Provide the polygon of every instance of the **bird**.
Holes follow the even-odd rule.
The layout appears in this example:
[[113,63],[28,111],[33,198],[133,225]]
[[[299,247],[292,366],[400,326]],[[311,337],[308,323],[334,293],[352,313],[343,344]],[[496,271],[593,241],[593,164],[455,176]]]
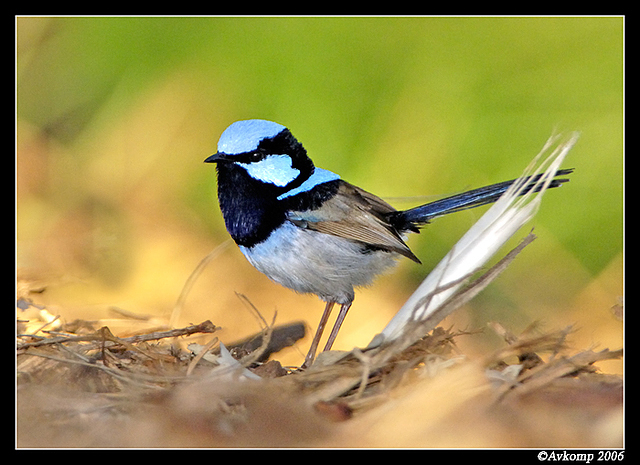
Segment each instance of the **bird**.
[[[315,166],[303,146],[287,127],[275,122],[259,119],[235,121],[223,131],[218,141],[216,153],[207,157],[203,162],[216,164],[218,201],[227,231],[251,265],[275,282],[298,293],[315,294],[326,304],[310,347],[301,368],[309,368],[313,362],[334,305],[340,305],[340,310],[323,351],[330,351],[355,297],[355,289],[371,284],[376,277],[390,269],[404,256],[420,265],[420,260],[405,243],[407,237],[440,216],[493,203],[513,184],[513,180],[478,188],[405,210],[398,210],[377,196],[344,180],[337,174]],[[568,177],[552,180],[550,187],[557,187],[567,182]],[[559,169],[554,177],[570,174],[574,169]],[[528,178],[528,190],[533,188],[539,175]]]

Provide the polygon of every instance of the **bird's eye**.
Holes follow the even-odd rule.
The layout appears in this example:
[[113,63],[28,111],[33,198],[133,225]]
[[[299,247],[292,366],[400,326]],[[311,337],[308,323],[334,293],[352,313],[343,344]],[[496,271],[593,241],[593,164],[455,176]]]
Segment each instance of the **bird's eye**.
[[250,162],[257,162],[263,159],[264,157],[264,155],[262,153],[258,152],[254,152],[250,154],[249,159]]

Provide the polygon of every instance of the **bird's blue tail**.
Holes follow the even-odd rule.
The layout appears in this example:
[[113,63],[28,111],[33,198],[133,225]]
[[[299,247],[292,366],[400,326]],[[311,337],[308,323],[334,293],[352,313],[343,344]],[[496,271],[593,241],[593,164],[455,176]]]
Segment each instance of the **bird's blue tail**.
[[[495,202],[516,180],[511,180],[472,190],[403,211],[393,212],[393,216],[398,225],[404,224],[405,227],[400,229],[413,229],[417,226],[428,223],[434,218],[451,213],[473,208]],[[527,178],[528,185],[521,194],[525,194],[533,188],[542,175],[541,174]],[[551,188],[557,187],[570,180],[566,178],[552,180],[549,186]],[[555,176],[563,176],[572,173],[574,169],[563,169],[557,171]],[[540,186],[535,188],[539,190]]]

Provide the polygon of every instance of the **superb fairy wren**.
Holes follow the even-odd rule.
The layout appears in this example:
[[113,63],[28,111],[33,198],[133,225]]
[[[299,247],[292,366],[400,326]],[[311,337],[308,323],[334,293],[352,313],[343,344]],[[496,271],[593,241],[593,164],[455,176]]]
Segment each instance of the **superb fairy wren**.
[[[337,174],[315,167],[302,145],[285,126],[261,119],[234,122],[221,135],[216,152],[204,161],[217,164],[218,199],[228,232],[252,265],[275,282],[298,292],[316,294],[327,304],[303,366],[309,366],[313,360],[333,306],[337,303],[342,306],[324,349],[329,350],[354,299],[354,288],[370,284],[375,277],[394,265],[401,256],[420,262],[405,243],[406,234],[419,232],[419,227],[442,215],[495,202],[514,181],[508,181],[476,189],[403,211],[397,210],[376,196],[341,179]],[[557,187],[568,179],[554,179],[549,187]],[[558,170],[555,176],[568,174],[573,170]],[[536,180],[534,176],[530,181],[531,190]]]

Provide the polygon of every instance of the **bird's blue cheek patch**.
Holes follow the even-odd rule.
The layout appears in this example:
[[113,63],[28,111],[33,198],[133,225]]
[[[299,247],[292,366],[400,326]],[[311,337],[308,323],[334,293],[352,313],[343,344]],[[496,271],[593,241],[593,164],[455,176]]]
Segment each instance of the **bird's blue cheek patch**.
[[238,164],[247,170],[250,176],[255,179],[263,182],[273,184],[279,187],[284,187],[294,180],[300,175],[300,171],[292,167],[292,161],[290,156],[286,155],[270,155],[260,161],[247,164]]
[[339,179],[340,179],[340,176],[330,171],[319,168],[316,168],[313,174],[299,186],[284,193],[279,196],[277,200],[282,200],[285,198],[293,196],[308,191],[321,184]]

